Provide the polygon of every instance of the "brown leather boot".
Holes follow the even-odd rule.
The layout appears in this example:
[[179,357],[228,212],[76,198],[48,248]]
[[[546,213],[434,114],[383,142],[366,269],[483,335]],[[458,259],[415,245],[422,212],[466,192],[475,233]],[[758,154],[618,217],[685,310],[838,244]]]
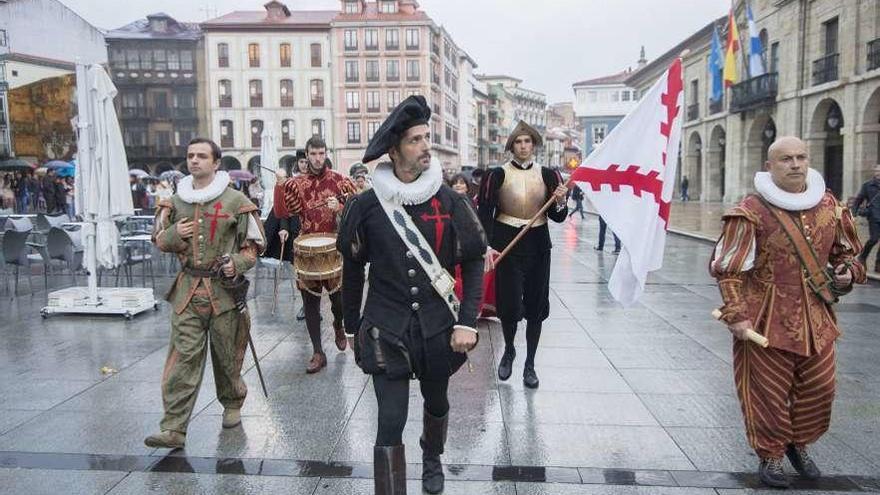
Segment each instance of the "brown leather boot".
[[339,351],[345,351],[347,346],[347,340],[345,334],[343,323],[342,321],[334,321],[333,326],[335,334],[335,344]]
[[406,495],[406,464],[404,446],[402,445],[388,447],[384,446],[374,446],[374,491],[375,495]]
[[313,374],[318,372],[322,369],[327,365],[327,360],[325,354],[321,352],[315,352],[310,360],[306,370],[307,374]]
[[442,463],[440,457],[444,450],[448,427],[448,413],[442,417],[434,417],[426,409],[423,413],[423,432],[420,442],[423,452],[423,469],[422,482],[424,491],[431,494],[438,494],[443,491],[445,482]]

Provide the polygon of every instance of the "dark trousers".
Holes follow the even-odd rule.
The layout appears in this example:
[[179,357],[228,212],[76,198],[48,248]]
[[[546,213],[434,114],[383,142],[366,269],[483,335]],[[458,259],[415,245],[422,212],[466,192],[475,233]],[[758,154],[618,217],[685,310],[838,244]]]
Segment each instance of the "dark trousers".
[[569,217],[572,217],[575,213],[579,212],[582,220],[584,217],[583,202],[582,200],[576,200],[575,205],[576,203],[576,206],[574,210],[573,210],[569,213]]
[[[863,263],[867,263],[870,251],[880,242],[880,220],[869,219],[869,238],[865,244],[862,252],[859,257]],[[876,265],[880,266],[880,249],[878,249],[875,260]]]
[[[607,224],[601,216],[599,218],[599,230],[598,249],[602,250],[604,248]],[[612,232],[614,238],[615,246],[615,251],[620,251],[621,245],[620,239]]]
[[[408,377],[392,379],[385,374],[377,374],[372,377],[378,405],[378,429],[376,441],[376,446],[395,446],[403,444],[402,436],[408,415],[409,393],[410,381]],[[447,393],[448,387],[448,378],[440,380],[420,380],[419,383],[425,410],[432,416],[440,418],[446,415],[449,409],[449,405]]]
[[522,319],[539,322],[545,320],[549,314],[549,295],[550,249],[541,252],[507,256],[496,268],[496,300],[497,314],[500,320],[505,321],[518,322]]
[[[306,326],[315,353],[323,353],[321,341],[321,318],[320,311],[321,297],[315,295],[305,290],[301,290]],[[334,319],[334,324],[341,322],[343,317],[342,311],[341,294],[341,290],[329,295],[331,305],[331,309]]]

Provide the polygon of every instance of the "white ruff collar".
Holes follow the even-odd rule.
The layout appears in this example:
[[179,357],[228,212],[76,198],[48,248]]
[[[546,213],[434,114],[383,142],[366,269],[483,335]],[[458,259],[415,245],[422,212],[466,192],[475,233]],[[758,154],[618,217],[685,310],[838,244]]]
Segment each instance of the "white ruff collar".
[[378,164],[372,176],[373,188],[382,199],[391,203],[399,205],[410,205],[421,204],[435,195],[441,186],[443,181],[441,166],[438,160],[432,157],[429,168],[425,171],[414,181],[410,183],[403,183],[394,175],[393,166],[389,161]]
[[213,180],[208,186],[200,189],[193,189],[193,177],[190,175],[182,178],[178,184],[177,194],[185,202],[191,204],[202,204],[213,200],[220,196],[228,186],[230,182],[229,174],[225,171],[218,171]]
[[769,172],[759,172],[755,174],[754,184],[757,191],[763,198],[773,205],[788,211],[799,211],[808,210],[816,206],[823,199],[826,189],[824,179],[818,171],[810,168],[807,175],[807,190],[801,193],[790,193],[779,188],[773,181]]

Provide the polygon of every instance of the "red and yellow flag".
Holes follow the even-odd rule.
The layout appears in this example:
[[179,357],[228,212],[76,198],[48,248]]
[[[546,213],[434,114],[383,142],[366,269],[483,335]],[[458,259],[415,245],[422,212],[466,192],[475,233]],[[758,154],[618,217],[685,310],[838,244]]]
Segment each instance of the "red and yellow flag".
[[729,14],[729,23],[725,58],[723,70],[723,76],[725,87],[728,87],[736,83],[738,79],[736,61],[736,52],[740,49],[739,44],[739,35],[732,8]]

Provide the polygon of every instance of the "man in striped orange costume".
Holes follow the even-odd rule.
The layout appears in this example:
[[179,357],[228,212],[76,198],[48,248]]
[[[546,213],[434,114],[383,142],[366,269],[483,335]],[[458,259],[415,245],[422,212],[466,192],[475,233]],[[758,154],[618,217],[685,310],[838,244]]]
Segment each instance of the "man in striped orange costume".
[[[795,137],[782,137],[770,146],[765,172],[755,174],[756,191],[723,216],[724,228],[710,263],[710,270],[718,282],[724,304],[721,318],[734,336],[734,374],[749,443],[761,459],[758,475],[765,484],[775,487],[786,487],[790,484],[782,469],[782,459],[785,454],[802,477],[816,479],[821,474],[806,448],[828,430],[835,389],[835,340],[840,334],[832,305],[839,296],[849,292],[854,283],[865,283],[865,268],[857,259],[861,247],[851,214],[826,188],[821,174],[810,168],[806,145]],[[746,329],[752,329],[769,339],[769,347],[763,348],[745,340]]]

